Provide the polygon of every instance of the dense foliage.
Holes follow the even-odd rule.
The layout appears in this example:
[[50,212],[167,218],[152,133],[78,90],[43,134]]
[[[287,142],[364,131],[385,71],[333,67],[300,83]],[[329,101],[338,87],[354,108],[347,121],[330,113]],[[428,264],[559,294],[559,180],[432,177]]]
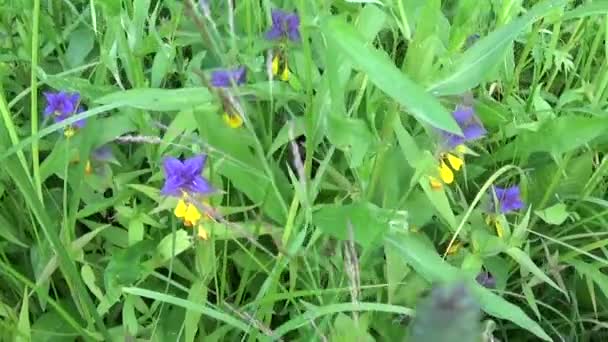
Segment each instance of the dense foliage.
[[0,341],[236,341],[240,340],[357,341],[604,341],[608,336],[607,213],[608,133],[608,2],[596,0],[285,0],[281,1],[107,0],[0,0]]

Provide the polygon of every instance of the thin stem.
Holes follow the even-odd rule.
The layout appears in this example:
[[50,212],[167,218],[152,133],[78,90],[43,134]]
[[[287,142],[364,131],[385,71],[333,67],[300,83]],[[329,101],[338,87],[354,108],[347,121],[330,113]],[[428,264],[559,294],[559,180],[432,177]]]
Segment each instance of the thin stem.
[[37,75],[38,61],[39,39],[39,26],[40,0],[34,0],[32,29],[31,64],[31,80],[30,84],[31,90],[31,136],[35,138],[32,142],[32,159],[34,182],[34,186],[42,205],[44,205],[40,172],[39,153],[39,142],[36,137],[38,133],[38,124],[39,120],[38,113],[38,105],[37,101],[38,97],[38,84]]

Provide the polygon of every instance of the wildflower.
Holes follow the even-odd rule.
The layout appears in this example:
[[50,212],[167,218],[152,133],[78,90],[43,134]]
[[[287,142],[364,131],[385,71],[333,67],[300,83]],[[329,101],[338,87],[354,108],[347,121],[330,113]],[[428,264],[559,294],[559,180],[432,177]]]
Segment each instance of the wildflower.
[[[80,95],[77,93],[55,92],[57,93],[49,92],[44,93],[47,103],[43,114],[47,117],[52,115],[55,122],[57,123],[62,121],[75,114],[83,113],[84,109],[85,108],[79,107]],[[72,137],[78,129],[81,129],[85,124],[85,120],[79,120],[70,125],[66,126],[64,130],[64,135],[68,138]]]
[[496,286],[496,280],[492,275],[491,273],[486,271],[482,271],[477,275],[476,280],[479,284],[485,287],[490,289],[494,289]]
[[105,145],[94,150],[91,155],[90,159],[86,161],[85,168],[85,174],[89,175],[96,171],[103,172],[103,164],[110,163],[117,163],[112,152],[112,150],[109,146]]
[[271,63],[271,71],[273,76],[277,76],[283,81],[288,81],[290,76],[290,72],[287,60],[286,55],[279,51],[274,54]]
[[271,14],[272,20],[272,25],[270,29],[266,34],[266,38],[269,40],[284,39],[286,38],[294,42],[300,41],[300,34],[299,29],[300,23],[300,19],[296,12],[290,13],[280,10],[274,9]]
[[458,242],[455,242],[448,248],[447,253],[449,255],[454,255],[458,253],[463,246],[462,243]]
[[47,103],[44,111],[44,115],[47,116],[54,114],[55,122],[59,122],[76,112],[80,99],[80,95],[77,93],[73,93],[59,92],[55,93],[51,92],[45,92],[44,95],[46,99]]
[[[523,208],[524,204],[521,198],[520,190],[519,186],[515,186],[504,188],[494,186],[493,190],[497,200],[498,200],[498,204],[497,208],[500,213],[504,214],[519,210]],[[492,196],[492,203],[494,204],[494,198]],[[495,205],[492,207],[496,207]]]
[[[508,188],[504,188],[493,186],[493,194],[490,201],[491,208],[490,211],[493,212],[486,217],[486,222],[487,224],[495,227],[497,236],[503,238],[505,229],[499,218],[499,214],[505,214],[519,210],[525,206],[520,195],[520,190],[518,186],[513,186]],[[498,202],[498,206],[494,201],[494,194]]]
[[469,106],[458,106],[452,114],[464,135],[460,136],[449,132],[443,131],[442,132],[446,146],[452,149],[467,142],[476,140],[484,136],[487,132],[475,114],[473,108]]
[[234,85],[238,86],[246,82],[246,70],[244,66],[238,68],[230,70],[231,69],[213,71],[211,77],[211,85],[218,88],[226,88],[230,87]]
[[476,140],[482,137],[486,134],[486,130],[474,113],[473,108],[469,106],[465,106],[459,105],[452,114],[457,123],[463,132],[462,136],[444,131],[441,132],[443,140],[441,148],[448,151],[440,154],[438,171],[439,179],[432,176],[429,177],[431,188],[438,189],[442,188],[443,184],[451,184],[454,180],[454,173],[460,170],[464,164],[464,155],[466,151],[465,143]]
[[[200,155],[187,159],[183,162],[176,158],[170,157],[166,157],[163,162],[164,171],[166,176],[165,183],[161,191],[163,195],[179,197],[177,205],[174,211],[174,215],[184,221],[184,225],[195,227],[203,217],[196,204],[193,202],[197,197],[211,193],[213,189],[206,179],[201,176],[206,160],[206,155]],[[201,235],[199,226],[199,236]]]
[[241,116],[239,114],[226,111],[223,115],[223,119],[229,127],[234,128],[238,128],[242,126],[243,124],[243,120]]
[[161,191],[164,195],[181,197],[184,193],[192,194],[198,194],[203,195],[211,193],[213,189],[208,182],[201,175],[203,169],[206,161],[206,155],[200,155],[187,159],[183,162],[176,158],[172,157],[165,157],[163,164],[166,177],[165,183]]

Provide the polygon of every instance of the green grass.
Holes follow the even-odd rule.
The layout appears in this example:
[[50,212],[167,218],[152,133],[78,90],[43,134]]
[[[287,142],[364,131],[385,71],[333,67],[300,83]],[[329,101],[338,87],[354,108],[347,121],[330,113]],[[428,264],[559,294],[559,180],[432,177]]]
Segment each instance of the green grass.
[[[423,341],[444,338],[449,341],[535,341],[539,340],[604,341],[608,311],[608,213],[607,180],[608,117],[608,2],[597,0],[532,0],[208,1],[209,15],[189,0],[84,1],[0,1],[0,341],[270,341]],[[210,236],[205,241],[173,213],[178,199],[162,195],[164,157],[188,158],[200,154],[208,155],[203,175],[218,190],[195,205],[211,217],[200,223]],[[460,104],[470,104],[488,133],[466,145],[465,163],[451,184],[434,189],[428,176],[437,177],[442,153],[444,137],[438,130],[459,134],[463,131],[451,114]],[[285,46],[290,75],[288,82],[271,75],[270,60],[280,44],[265,39],[274,8],[299,13],[301,41]],[[45,92],[78,92],[83,111],[59,122],[45,116]],[[507,214],[495,214],[493,186],[520,186],[524,207]],[[211,71],[239,66],[247,67],[247,83],[220,90],[210,85]],[[243,116],[243,126],[231,129],[221,115],[232,107]],[[491,272],[497,286],[488,289],[474,280],[482,270]],[[83,118],[87,124],[68,139],[63,132]],[[112,159],[96,158],[101,146],[111,149]],[[503,231],[498,235],[492,220],[499,222]]]

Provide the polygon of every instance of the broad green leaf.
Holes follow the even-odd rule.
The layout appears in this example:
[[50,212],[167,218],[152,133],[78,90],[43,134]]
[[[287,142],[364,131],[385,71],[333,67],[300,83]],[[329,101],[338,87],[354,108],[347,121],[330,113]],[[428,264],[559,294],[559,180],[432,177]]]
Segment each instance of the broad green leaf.
[[215,108],[213,97],[205,87],[200,87],[196,88],[168,89],[146,88],[132,89],[124,91],[120,91],[107,95],[95,100],[95,103],[104,104],[112,104],[116,106],[123,106],[152,111],[176,111],[190,109],[197,107],[204,106],[210,109]]
[[342,240],[348,240],[350,235],[349,230],[349,224],[352,229],[354,241],[365,247],[368,247],[373,244],[379,242],[379,240],[388,229],[390,220],[392,215],[391,211],[382,209],[368,202],[361,202],[344,205],[327,205],[313,213],[313,221],[321,231]]
[[360,119],[354,119],[336,115],[330,115],[328,119],[327,132],[327,139],[339,149],[350,154],[350,168],[358,168],[363,162],[365,156],[373,140],[373,137],[368,127],[364,121]]
[[66,53],[66,58],[69,66],[73,68],[82,65],[88,55],[92,50],[94,46],[95,40],[95,36],[93,31],[89,29],[85,28],[81,28],[72,32],[70,35],[70,39]]
[[426,92],[423,88],[416,84],[407,76],[400,71],[386,54],[365,43],[365,39],[354,28],[339,17],[334,17],[322,22],[323,33],[328,37],[330,44],[334,44],[355,67],[366,74],[371,82],[403,106],[417,118],[441,129],[458,134],[462,132],[452,117],[438,101]]
[[550,285],[559,291],[563,293],[563,290],[551,279],[532,261],[528,254],[518,248],[512,247],[505,251],[508,255],[512,257],[520,266],[534,274],[538,278]]
[[538,216],[544,221],[549,224],[556,225],[560,225],[568,218],[570,214],[567,210],[567,206],[563,203],[558,203],[548,208],[541,210],[536,210],[535,213]]
[[439,79],[427,88],[432,94],[441,95],[451,95],[460,94],[478,85],[486,79],[488,74],[493,72],[502,60],[508,48],[518,36],[521,33],[532,23],[540,19],[554,9],[566,3],[566,0],[549,0],[536,5],[523,16],[502,27],[476,42],[471,48],[465,51]]
[[[185,338],[185,342],[193,342],[199,328],[199,322],[202,315],[200,312],[191,310],[186,310],[184,322]],[[192,285],[189,291],[188,296],[188,301],[195,303],[199,305],[204,305],[206,301],[207,295],[207,288],[202,281],[195,281]]]
[[[450,282],[458,279],[462,277],[460,270],[444,261],[428,244],[424,242],[421,235],[412,233],[408,234],[394,233],[388,235],[385,242],[392,245],[410,265],[428,281],[433,282]],[[529,318],[518,306],[514,305],[473,281],[472,279],[469,283],[469,287],[473,292],[483,310],[487,313],[498,318],[506,319],[531,332],[546,341],[551,341],[551,339],[538,324]]]
[[151,71],[151,87],[154,88],[160,87],[163,79],[166,75],[170,69],[172,64],[175,57],[175,48],[167,44],[163,43],[158,49],[155,55],[152,66]]
[[559,154],[573,150],[582,146],[603,135],[608,129],[608,119],[604,117],[588,117],[569,115],[545,122],[537,132],[532,132],[526,133],[520,136],[520,148],[529,153],[538,152],[550,152],[555,154]]

